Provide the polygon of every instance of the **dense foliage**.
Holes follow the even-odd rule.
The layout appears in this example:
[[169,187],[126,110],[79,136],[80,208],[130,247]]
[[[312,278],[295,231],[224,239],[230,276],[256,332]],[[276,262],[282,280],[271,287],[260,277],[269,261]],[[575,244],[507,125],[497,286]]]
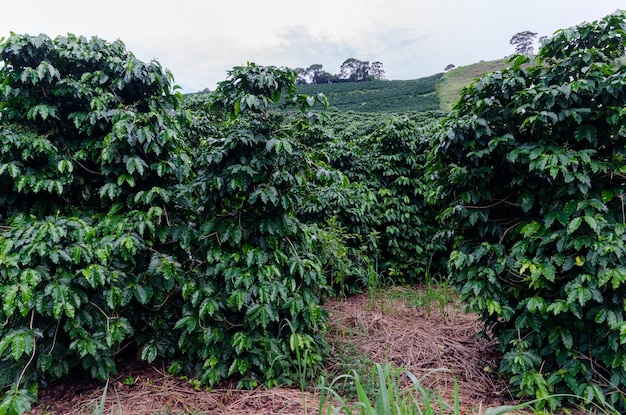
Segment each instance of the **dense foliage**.
[[376,210],[377,223],[374,227],[380,236],[381,263],[380,268],[393,284],[423,282],[430,270],[429,266],[434,257],[444,250],[444,239],[436,220],[437,212],[426,202],[427,196],[430,192],[423,167],[426,163],[431,141],[432,128],[426,128],[405,117],[392,119],[372,134],[372,145],[369,153],[374,155],[370,169],[369,186],[376,191],[378,199]]
[[[292,126],[286,124],[281,114],[271,110],[281,102],[291,103],[305,110],[317,101],[325,104],[323,97],[311,98],[295,95],[295,71],[249,64],[229,71],[228,79],[220,84],[214,96],[201,107],[202,97],[195,97],[190,108],[198,132],[208,119],[225,119],[214,134],[201,136],[193,158],[197,178],[182,190],[190,219],[198,225],[195,240],[188,248],[194,261],[191,271],[180,284],[185,302],[176,326],[181,332],[178,344],[187,357],[173,365],[172,370],[179,370],[190,364],[201,383],[214,384],[229,377],[237,379],[240,386],[252,387],[261,382],[268,386],[292,382],[296,373],[313,369],[320,364],[325,345],[326,315],[321,305],[328,288],[318,249],[316,228],[303,225],[295,215],[296,207],[302,203],[302,188],[310,175],[315,175],[315,165],[296,145],[291,136]],[[307,118],[299,118],[299,124],[308,124]]]
[[0,298],[2,321],[0,328],[0,390],[6,393],[0,409],[21,412],[32,398],[19,389],[82,368],[98,379],[115,372],[115,355],[134,342],[144,360],[153,360],[158,352],[155,339],[171,338],[164,315],[179,267],[174,246],[169,244],[177,221],[172,204],[172,185],[187,178],[190,162],[177,138],[178,130],[174,116],[181,96],[174,92],[171,75],[154,62],[146,64],[136,59],[120,42],[109,43],[96,38],[13,35],[0,44],[0,92],[0,230]]
[[449,205],[441,217],[454,228],[456,240],[449,267],[470,307],[481,314],[498,339],[503,356],[500,369],[523,395],[547,399],[552,408],[563,398],[551,394],[569,393],[581,396],[586,404],[610,402],[620,413],[626,410],[626,330],[624,298],[626,293],[624,190],[626,146],[624,103],[626,99],[626,69],[621,61],[626,47],[626,16],[620,11],[601,20],[558,32],[540,50],[537,61],[518,55],[510,68],[489,74],[465,90],[446,126],[448,131],[440,137],[433,164],[438,191]]
[[[23,413],[35,398],[37,385],[81,369],[101,380],[115,372],[119,354],[127,349],[149,363],[159,357],[173,359],[169,370],[195,373],[203,383],[213,384],[228,377],[238,377],[242,386],[292,381],[301,372],[319,364],[324,347],[325,314],[320,304],[327,288],[319,254],[324,253],[327,263],[334,254],[315,238],[324,232],[318,227],[301,224],[294,213],[310,175],[315,178],[316,164],[299,151],[290,138],[291,126],[281,125],[282,115],[269,111],[279,103],[300,109],[303,114],[315,103],[327,104],[323,96],[310,97],[295,94],[295,71],[253,65],[234,69],[207,106],[197,101],[181,109],[181,95],[175,92],[171,75],[154,62],[146,64],[136,59],[119,41],[111,43],[95,38],[12,35],[0,45],[2,98],[0,117],[2,139],[0,177],[3,187],[0,196],[0,296],[4,323],[0,327],[0,413]],[[296,124],[303,129],[309,122],[304,114]],[[194,156],[196,174],[191,174],[189,154]]]
[[400,115],[372,115],[331,113],[332,121],[323,128],[308,132],[299,138],[313,150],[322,153],[329,167],[340,171],[349,181],[338,186],[326,186],[313,193],[306,206],[300,210],[307,221],[332,223],[340,228],[348,250],[346,254],[351,262],[348,273],[336,273],[334,281],[338,290],[354,292],[383,282],[391,284],[423,282],[433,260],[438,261],[444,249],[444,238],[436,219],[437,212],[425,201],[430,191],[426,186],[423,167],[426,163],[430,142],[442,114],[429,112]]
[[[171,372],[194,376],[205,385],[235,379],[241,387],[307,382],[324,358],[327,317],[322,307],[326,294],[358,292],[379,283],[419,283],[446,264],[464,299],[486,321],[486,333],[497,336],[503,356],[501,370],[523,396],[546,398],[552,408],[561,404],[559,393],[577,394],[587,403],[611,403],[619,412],[626,410],[626,266],[626,217],[624,205],[626,80],[623,57],[626,46],[626,15],[618,13],[600,21],[561,31],[544,44],[537,58],[516,56],[509,68],[490,73],[463,91],[463,96],[443,124],[439,104],[435,87],[442,74],[419,80],[296,86],[297,71],[253,64],[233,68],[215,92],[181,98],[170,75],[155,62],[142,63],[119,41],[110,43],[97,38],[12,35],[0,43],[0,390],[0,415],[26,412],[39,385],[79,370],[101,380],[114,373],[122,353],[149,362],[162,357]],[[314,105],[329,106],[323,92],[336,108],[314,112]]]

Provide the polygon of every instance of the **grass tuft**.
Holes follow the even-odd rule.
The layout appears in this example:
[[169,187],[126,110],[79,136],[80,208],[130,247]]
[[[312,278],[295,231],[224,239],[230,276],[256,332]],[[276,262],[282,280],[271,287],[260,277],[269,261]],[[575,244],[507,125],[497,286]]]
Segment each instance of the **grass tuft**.
[[[354,371],[349,375],[338,376],[327,386],[321,383],[320,388],[321,393],[318,415],[352,414],[371,415],[424,415],[445,414],[461,415],[458,384],[455,383],[453,403],[446,402],[443,397],[422,386],[424,378],[438,371],[448,371],[444,369],[434,370],[420,379],[407,371],[400,371],[388,364],[375,364],[376,384],[373,393],[365,388],[358,373]],[[335,384],[345,383],[346,379],[353,383],[357,392],[357,400],[346,400],[336,391]],[[403,386],[402,377],[407,377],[410,381],[408,386]]]

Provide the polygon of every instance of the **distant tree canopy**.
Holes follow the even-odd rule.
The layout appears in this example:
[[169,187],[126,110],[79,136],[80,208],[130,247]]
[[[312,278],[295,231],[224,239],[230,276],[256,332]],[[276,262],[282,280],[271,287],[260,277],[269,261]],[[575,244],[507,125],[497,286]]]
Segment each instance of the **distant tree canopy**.
[[332,82],[337,80],[337,76],[323,70],[323,66],[320,64],[314,64],[305,69],[301,68],[296,68],[297,78],[297,84],[319,84]]
[[349,58],[342,63],[339,74],[332,74],[323,70],[322,64],[314,64],[305,69],[296,67],[297,79],[297,84],[317,84],[339,82],[355,82],[362,81],[381,80],[385,79],[385,73],[382,62],[378,61],[371,63],[368,61],[363,61],[353,58]]
[[[515,47],[515,52],[519,54],[534,54],[534,45],[535,39],[538,35],[537,33],[529,31],[523,31],[515,34],[510,40],[510,44]],[[543,36],[542,40],[546,40]]]

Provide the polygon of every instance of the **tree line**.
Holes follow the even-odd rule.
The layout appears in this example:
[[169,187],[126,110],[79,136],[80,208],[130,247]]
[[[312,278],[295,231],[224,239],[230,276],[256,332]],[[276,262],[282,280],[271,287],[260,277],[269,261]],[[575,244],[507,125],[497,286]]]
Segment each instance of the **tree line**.
[[359,60],[354,58],[348,58],[340,65],[340,74],[332,74],[324,70],[322,64],[315,64],[311,65],[307,68],[295,68],[297,75],[296,84],[318,84],[342,82],[354,82],[378,80],[385,80],[385,72],[383,68],[383,63],[379,61],[372,62]]

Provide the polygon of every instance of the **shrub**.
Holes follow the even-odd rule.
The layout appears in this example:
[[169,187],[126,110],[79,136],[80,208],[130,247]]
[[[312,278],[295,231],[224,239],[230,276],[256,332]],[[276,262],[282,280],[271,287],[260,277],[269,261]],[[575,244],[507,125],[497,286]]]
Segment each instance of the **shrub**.
[[365,154],[367,150],[360,147],[349,133],[345,136],[338,135],[333,129],[338,125],[334,118],[308,128],[296,130],[295,138],[304,151],[309,153],[319,168],[320,175],[333,178],[319,183],[319,180],[310,180],[306,193],[306,202],[299,205],[297,212],[298,218],[304,222],[320,226],[328,232],[338,244],[330,250],[340,255],[329,256],[333,261],[326,261],[326,269],[332,278],[329,282],[334,292],[340,294],[360,292],[378,278],[374,269],[380,258],[378,234],[373,228],[375,217],[373,209],[376,205],[376,193],[369,185],[369,181],[358,178],[356,171],[367,167],[369,157]]
[[[480,314],[498,339],[503,356],[500,370],[523,395],[540,398],[568,392],[582,397],[586,404],[610,402],[622,413],[626,408],[626,324],[624,320],[626,291],[624,191],[626,143],[624,103],[626,99],[626,71],[620,59],[624,55],[626,34],[625,14],[618,12],[603,19],[558,32],[541,48],[536,62],[522,56],[513,57],[511,67],[485,76],[464,91],[447,123],[448,132],[441,136],[433,158],[436,191],[448,205],[441,217],[454,228],[456,239],[449,266],[469,306]],[[549,400],[552,408],[559,404],[557,397]]]
[[178,128],[174,115],[180,103],[180,94],[174,92],[171,75],[154,62],[146,64],[133,57],[120,41],[110,43],[97,38],[12,35],[0,43],[0,94],[0,298],[2,321],[0,328],[0,391],[6,393],[1,407],[23,412],[31,399],[20,388],[82,368],[100,380],[115,372],[115,356],[126,347],[136,343],[144,360],[153,361],[158,354],[166,354],[164,339],[171,337],[163,315],[180,268],[175,244],[169,244],[177,221],[172,203],[172,185],[187,178],[190,163],[177,138]]
[[255,387],[260,381],[268,386],[292,382],[300,370],[316,368],[320,363],[325,346],[326,314],[321,305],[328,288],[321,260],[317,255],[315,228],[300,223],[295,214],[297,206],[302,203],[302,190],[314,166],[306,154],[300,151],[291,136],[291,128],[283,125],[282,115],[273,110],[280,101],[306,107],[322,97],[311,99],[295,95],[295,72],[288,69],[251,65],[230,70],[228,79],[220,84],[206,111],[225,110],[227,122],[212,135],[199,138],[200,146],[194,156],[197,179],[185,188],[182,199],[191,201],[188,207],[191,220],[197,224],[195,239],[189,248],[194,264],[188,276],[181,280],[181,290],[185,303],[176,326],[179,337],[178,344],[185,355],[170,368],[174,372],[190,366],[202,383],[214,384],[227,378],[235,378],[241,387]]
[[380,236],[381,268],[394,283],[424,282],[429,269],[429,265],[435,256],[443,250],[443,240],[439,236],[439,227],[436,221],[436,211],[427,204],[425,195],[429,193],[425,172],[423,168],[426,162],[434,129],[428,126],[427,121],[420,125],[405,117],[392,119],[375,131],[371,138],[371,153],[376,155],[371,166],[371,183],[377,194],[377,223],[375,227]]
[[[355,274],[344,278],[345,285],[354,291],[379,283],[380,277],[390,284],[400,284],[410,282],[423,282],[432,262],[439,264],[444,247],[436,217],[437,212],[426,201],[429,191],[424,169],[432,141],[436,134],[441,119],[434,113],[427,116],[379,116],[375,124],[370,116],[366,123],[359,121],[344,125],[341,118],[331,121],[330,125],[340,124],[342,131],[327,134],[328,138],[313,140],[315,149],[326,154],[331,167],[339,169],[350,181],[339,188],[325,187],[317,193],[314,202],[307,205],[306,209],[318,220],[331,220],[342,228],[347,236],[348,255],[353,259]],[[376,275],[376,280],[372,281],[372,275]]]

